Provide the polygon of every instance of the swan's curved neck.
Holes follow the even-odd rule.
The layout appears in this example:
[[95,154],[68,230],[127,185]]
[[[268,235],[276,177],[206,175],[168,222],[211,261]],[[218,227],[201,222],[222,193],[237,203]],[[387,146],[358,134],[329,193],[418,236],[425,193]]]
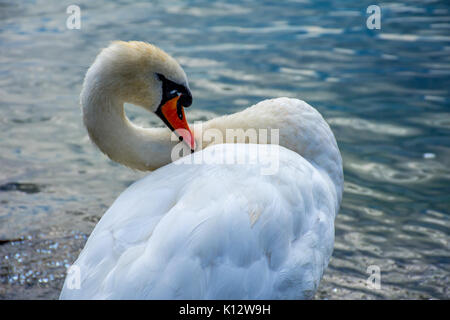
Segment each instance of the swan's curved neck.
[[[299,154],[322,171],[333,183],[337,188],[338,198],[341,198],[343,180],[342,161],[335,138],[328,125],[319,113],[313,108],[304,102],[293,99],[282,98],[275,101],[267,100],[242,111],[231,115],[215,118],[203,123],[202,130],[214,129],[219,130],[225,138],[228,129],[238,129],[242,130],[253,129],[279,129],[278,144]],[[129,121],[124,112],[124,102],[111,90],[102,88],[94,85],[95,90],[88,90],[84,87],[81,96],[84,122],[92,141],[111,159],[134,169],[145,170],[153,170],[172,162],[171,156],[175,145],[180,142],[171,140],[171,131],[167,128],[140,128]],[[202,141],[198,149],[202,149],[213,143],[222,143],[228,141]],[[270,143],[270,139],[261,142],[258,135],[258,143]]]
[[84,89],[81,95],[81,103],[83,107],[83,115],[84,123],[91,139],[99,148],[104,153],[113,160],[134,169],[143,170],[153,170],[171,162],[171,151],[178,141],[171,141],[171,131],[166,128],[142,128],[135,125],[126,117],[124,109],[124,102],[113,93],[106,90],[97,89],[96,92],[88,92]]

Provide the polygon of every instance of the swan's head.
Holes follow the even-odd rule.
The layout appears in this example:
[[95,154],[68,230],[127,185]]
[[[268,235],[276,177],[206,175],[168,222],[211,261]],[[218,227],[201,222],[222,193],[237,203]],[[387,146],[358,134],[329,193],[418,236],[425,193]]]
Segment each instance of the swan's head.
[[121,41],[116,41],[101,51],[87,73],[83,87],[84,92],[88,88],[96,87],[108,95],[112,95],[121,101],[131,103],[142,107],[158,115],[169,128],[173,131],[193,149],[195,149],[195,140],[185,118],[184,107],[189,107],[192,103],[192,97],[185,72],[174,58],[155,46],[144,42],[134,41],[127,42]]

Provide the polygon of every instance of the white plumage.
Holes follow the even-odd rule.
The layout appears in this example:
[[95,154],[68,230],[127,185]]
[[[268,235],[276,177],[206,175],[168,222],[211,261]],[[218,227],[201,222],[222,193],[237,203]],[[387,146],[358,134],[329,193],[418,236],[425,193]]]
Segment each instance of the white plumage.
[[[60,298],[129,299],[281,299],[310,298],[315,291],[332,252],[337,198],[330,191],[333,187],[314,166],[297,154],[279,146],[279,172],[274,175],[260,175],[262,164],[232,165],[215,164],[207,165],[183,164],[172,163],[157,170],[129,187],[114,203],[99,222],[76,263],[80,268],[82,278],[80,290],[64,290]],[[222,144],[209,147],[200,152],[216,152],[215,156],[222,158],[224,153],[247,153],[249,145]]]
[[[61,299],[305,299],[313,296],[331,256],[334,240],[334,219],[338,212],[342,194],[343,181],[341,157],[331,130],[317,111],[304,102],[294,99],[282,98],[264,101],[242,112],[205,122],[205,127],[222,129],[232,127],[280,128],[280,146],[237,144],[202,145],[203,149],[189,156],[189,160],[198,157],[217,159],[219,163],[186,164],[185,158],[163,166],[132,185],[121,194],[100,220],[74,265],[80,268],[80,289],[69,288],[67,279],[61,294]],[[241,164],[222,164],[219,160],[234,158],[238,155],[251,156],[256,151],[261,155],[257,162]],[[275,158],[279,169],[273,174],[265,175],[260,173]]]

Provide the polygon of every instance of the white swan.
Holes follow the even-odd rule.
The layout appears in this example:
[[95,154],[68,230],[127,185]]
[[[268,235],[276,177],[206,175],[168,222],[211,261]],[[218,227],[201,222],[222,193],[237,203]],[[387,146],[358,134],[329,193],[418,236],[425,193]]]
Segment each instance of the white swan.
[[316,110],[301,100],[284,98],[263,101],[241,112],[213,119],[203,124],[203,130],[214,129],[226,135],[226,128],[279,128],[279,146],[274,146],[278,159],[278,169],[274,174],[261,175],[262,161],[241,165],[205,163],[201,164],[183,164],[183,158],[171,164],[171,151],[177,142],[170,139],[171,133],[167,128],[139,128],[125,117],[123,103],[130,102],[156,113],[196,152],[188,157],[207,156],[213,160],[226,156],[247,155],[262,148],[262,144],[216,144],[204,141],[196,146],[181,105],[189,106],[192,101],[185,73],[174,59],[156,47],[142,42],[114,42],[100,53],[86,75],[81,96],[85,126],[93,142],[110,158],[125,165],[142,170],[158,169],[132,185],[122,193],[100,220],[74,265],[77,270],[67,277],[61,293],[60,299],[300,299],[313,297],[331,256],[334,240],[334,220],[340,205],[343,187],[342,159],[334,137],[328,125]]

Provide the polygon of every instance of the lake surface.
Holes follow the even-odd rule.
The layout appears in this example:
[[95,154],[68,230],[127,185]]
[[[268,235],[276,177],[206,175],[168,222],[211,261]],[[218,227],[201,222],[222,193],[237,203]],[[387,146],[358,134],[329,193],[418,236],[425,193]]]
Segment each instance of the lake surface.
[[[83,76],[99,50],[115,39],[153,42],[175,57],[187,72],[195,103],[186,113],[191,122],[238,111],[264,99],[282,96],[299,98],[316,107],[330,124],[338,142],[344,160],[345,188],[342,206],[336,221],[336,242],[332,260],[316,295],[316,299],[410,299],[449,299],[450,271],[449,233],[450,188],[450,4],[446,1],[416,1],[382,3],[381,30],[368,30],[366,9],[374,1],[234,1],[215,3],[208,1],[153,1],[146,3],[127,1],[77,1],[81,8],[81,30],[68,30],[66,25],[68,1],[0,1],[0,240],[18,240],[0,244],[0,298],[57,298],[67,267],[73,262],[99,218],[125,188],[146,173],[136,172],[111,162],[92,145],[83,126],[78,102]],[[130,105],[126,113],[135,122],[144,126],[161,125],[155,117]],[[368,267],[376,265],[381,270],[381,290],[367,287]]]

